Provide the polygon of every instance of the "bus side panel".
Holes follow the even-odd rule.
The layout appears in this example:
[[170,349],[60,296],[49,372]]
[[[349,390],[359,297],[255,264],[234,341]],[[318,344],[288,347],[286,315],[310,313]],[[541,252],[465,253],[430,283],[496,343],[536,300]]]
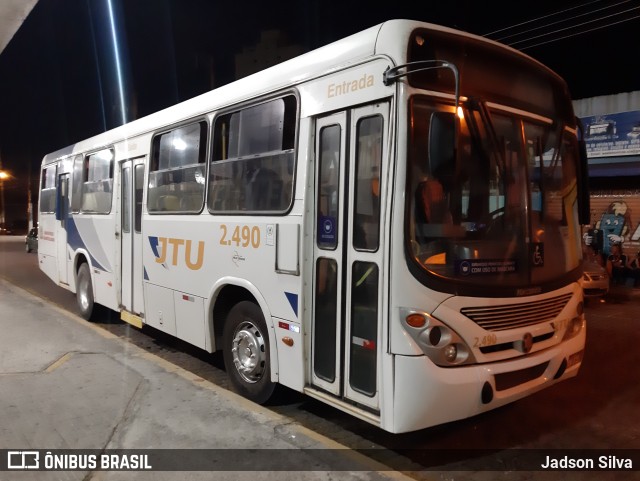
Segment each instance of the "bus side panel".
[[277,345],[279,369],[279,383],[297,391],[302,392],[304,385],[304,374],[305,376],[304,363],[303,338],[300,323],[296,322],[283,321],[277,318],[273,318],[273,323],[275,327],[275,334]]
[[[116,291],[115,266],[115,219],[113,212],[111,214],[97,215],[74,214],[68,224],[68,242],[73,254],[74,261],[72,265],[77,269],[79,255],[88,255],[91,268],[92,281],[94,289],[95,302],[114,310],[119,310],[118,296]],[[75,276],[74,279],[73,289],[75,292]]]
[[[251,286],[250,292],[263,299],[266,305],[265,320],[272,329],[272,349],[276,350],[272,359],[285,358],[285,363],[274,367],[274,372],[278,372],[280,382],[300,391],[303,386],[303,348],[301,338],[301,276],[297,274],[300,264],[300,212],[302,207],[300,202],[287,217],[237,216],[214,217],[207,213],[199,215],[147,215],[144,219],[143,251],[146,301],[146,322],[154,327],[202,348],[213,348],[205,341],[211,332],[206,323],[210,316],[205,308],[200,309],[199,305],[220,287],[219,280],[225,278],[241,279],[245,285]],[[278,235],[286,249],[278,249]],[[293,346],[288,345],[285,336],[293,339]]]
[[172,335],[176,337],[176,324],[174,298],[173,291],[167,288],[151,284],[146,285],[146,323],[157,329]]
[[205,320],[204,299],[199,297],[180,292],[174,291],[174,305],[176,317],[181,322],[176,322],[176,336],[202,349],[206,349],[205,334]]
[[40,269],[53,281],[58,285],[59,279],[56,256],[57,252],[56,248],[55,229],[56,220],[54,213],[39,213],[38,241],[38,257]]
[[262,216],[228,216],[215,218],[207,214],[197,216],[179,215],[151,215],[144,218],[143,252],[145,284],[153,284],[186,294],[208,299],[216,280],[229,276],[244,279],[256,287],[268,302],[271,316],[296,321],[297,315],[292,306],[292,299],[299,296],[299,276],[276,272],[276,226],[280,223],[300,222],[298,216],[274,219]]

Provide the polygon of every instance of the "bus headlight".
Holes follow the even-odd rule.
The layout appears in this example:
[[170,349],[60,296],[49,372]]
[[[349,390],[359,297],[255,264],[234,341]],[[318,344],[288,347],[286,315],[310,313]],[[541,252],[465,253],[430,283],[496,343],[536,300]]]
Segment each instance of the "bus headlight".
[[403,327],[421,349],[436,365],[444,367],[475,363],[475,359],[465,341],[451,328],[433,316],[416,310],[401,309],[401,316]]
[[444,352],[444,356],[447,361],[451,363],[455,362],[458,352],[456,345],[457,344],[450,344],[445,347]]

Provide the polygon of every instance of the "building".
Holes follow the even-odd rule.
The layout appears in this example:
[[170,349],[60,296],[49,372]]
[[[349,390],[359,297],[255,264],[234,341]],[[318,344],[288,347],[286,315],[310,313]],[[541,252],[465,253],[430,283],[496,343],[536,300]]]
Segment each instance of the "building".
[[585,227],[585,233],[593,235],[595,246],[607,256],[612,243],[620,243],[626,256],[635,256],[640,249],[640,91],[582,99],[574,101],[575,114],[582,120],[588,156],[591,205],[591,224]]

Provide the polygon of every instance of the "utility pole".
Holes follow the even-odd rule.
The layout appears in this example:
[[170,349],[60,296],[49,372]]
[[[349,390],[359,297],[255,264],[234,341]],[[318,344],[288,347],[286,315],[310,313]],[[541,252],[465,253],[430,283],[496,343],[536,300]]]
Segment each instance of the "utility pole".
[[28,170],[28,187],[27,194],[28,198],[27,201],[28,203],[27,207],[28,225],[27,232],[30,232],[33,226],[33,218],[32,199],[31,192],[32,188],[31,177],[31,169],[32,171],[31,163],[29,163]]

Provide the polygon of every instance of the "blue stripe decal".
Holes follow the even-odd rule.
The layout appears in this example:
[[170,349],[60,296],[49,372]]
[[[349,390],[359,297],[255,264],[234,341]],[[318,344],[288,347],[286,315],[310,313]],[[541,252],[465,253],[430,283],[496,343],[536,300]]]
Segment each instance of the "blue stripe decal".
[[285,295],[291,306],[297,319],[298,316],[298,295],[294,293],[285,292]]
[[[149,243],[153,253],[156,259],[156,262],[158,262],[160,258],[160,253],[158,248],[159,246],[159,238],[156,236],[148,236]],[[166,269],[168,269],[167,263],[165,262],[161,263],[161,265]],[[166,250],[166,245],[165,248]]]
[[155,257],[159,259],[160,255],[158,251],[158,237],[154,236],[148,236],[149,242],[153,253]]
[[[71,216],[66,219],[67,242],[73,252],[81,248],[87,251],[91,259],[92,266],[106,272],[110,272],[110,266],[105,265],[97,259],[91,249],[87,248],[87,246],[79,231],[75,217]],[[102,257],[106,260],[106,255],[98,241],[92,243],[98,251],[100,251]],[[92,224],[85,222],[89,227],[89,231],[94,235],[90,236],[98,239]]]

